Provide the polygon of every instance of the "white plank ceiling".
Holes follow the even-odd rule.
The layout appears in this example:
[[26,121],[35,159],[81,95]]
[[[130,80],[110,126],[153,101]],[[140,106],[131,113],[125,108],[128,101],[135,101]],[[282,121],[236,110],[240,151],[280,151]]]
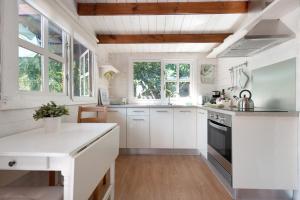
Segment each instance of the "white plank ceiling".
[[[81,16],[80,19],[89,25],[95,33],[100,34],[169,34],[192,33],[227,33],[234,32],[245,18],[245,14],[208,14],[204,15],[140,15],[106,16]],[[206,43],[178,43],[176,44],[102,44],[108,52],[167,52],[208,52],[218,45],[214,43],[204,44]],[[200,0],[170,0],[172,1],[164,0],[77,0],[77,2],[86,3],[118,3],[141,2],[181,2],[202,1]],[[210,1],[208,0],[201,0],[204,1]],[[218,1],[216,0],[209,0],[212,1]]]

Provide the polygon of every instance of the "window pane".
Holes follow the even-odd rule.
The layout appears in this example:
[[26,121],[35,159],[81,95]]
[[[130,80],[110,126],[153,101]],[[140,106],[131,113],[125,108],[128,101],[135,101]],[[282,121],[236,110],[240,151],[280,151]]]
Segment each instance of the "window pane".
[[60,62],[53,59],[49,58],[49,91],[51,92],[55,92],[59,93],[63,92],[63,85],[64,87],[63,80],[63,64]]
[[41,16],[39,13],[26,3],[22,1],[19,1],[19,38],[29,42],[38,46],[41,46],[42,44],[41,24]]
[[190,76],[190,64],[179,64],[179,79],[182,80],[189,80]]
[[186,97],[190,96],[190,82],[180,82],[179,85],[179,96],[182,97]]
[[84,79],[85,83],[84,81],[85,88],[84,86],[84,95],[87,96],[88,94],[88,87],[85,86],[88,86],[89,82],[89,79],[87,75]]
[[166,82],[166,97],[174,97],[176,93],[176,82]]
[[41,55],[32,51],[19,47],[19,88],[20,90],[31,91],[41,91],[42,81],[42,73]]
[[165,67],[166,80],[168,80],[172,81],[176,80],[177,73],[176,70],[176,65],[174,64],[167,64]]
[[90,60],[92,52],[79,42],[75,40],[74,39],[73,46],[74,46],[73,51],[73,59],[74,57],[73,64],[73,95],[76,96],[91,96],[90,90],[91,86],[91,74],[93,62],[90,62]]
[[60,56],[63,56],[63,32],[61,28],[60,28],[50,21],[48,21],[48,48],[50,52]]
[[134,92],[134,96],[139,99],[160,99],[161,97],[161,66],[160,62],[134,62],[133,67],[133,72]]

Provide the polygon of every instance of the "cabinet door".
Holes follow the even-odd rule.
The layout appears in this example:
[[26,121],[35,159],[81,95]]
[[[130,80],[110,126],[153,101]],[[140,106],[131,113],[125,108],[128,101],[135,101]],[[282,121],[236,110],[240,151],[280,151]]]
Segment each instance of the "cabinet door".
[[107,121],[111,123],[118,123],[120,127],[120,148],[126,148],[126,142],[127,144],[126,137],[126,108],[109,108],[107,117],[108,117]]
[[150,144],[151,148],[173,148],[173,109],[165,108],[152,108],[154,109],[150,109]]
[[197,144],[198,148],[203,156],[206,158],[207,158],[207,112],[206,110],[198,109],[197,112]]
[[192,108],[178,108],[174,109],[174,148],[191,149],[196,149],[197,147],[197,143],[196,116],[196,109]]
[[149,148],[150,144],[149,129],[149,116],[127,116],[127,147],[130,148]]

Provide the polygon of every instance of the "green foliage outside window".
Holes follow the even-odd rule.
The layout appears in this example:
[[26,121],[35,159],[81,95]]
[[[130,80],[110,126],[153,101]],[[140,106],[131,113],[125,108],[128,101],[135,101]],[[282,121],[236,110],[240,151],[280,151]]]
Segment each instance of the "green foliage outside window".
[[133,72],[134,92],[134,96],[139,99],[160,99],[161,97],[161,63],[159,62],[134,62],[133,67]]
[[62,63],[52,59],[49,59],[49,67],[48,65],[49,71],[49,91],[51,92],[55,92],[59,93],[63,92],[63,65]]
[[20,90],[29,91],[41,91],[42,82],[41,59],[41,55],[24,49],[20,47],[19,50],[19,54],[21,53],[20,52],[32,53],[35,55],[33,56],[27,57],[21,56],[19,55],[19,88]]

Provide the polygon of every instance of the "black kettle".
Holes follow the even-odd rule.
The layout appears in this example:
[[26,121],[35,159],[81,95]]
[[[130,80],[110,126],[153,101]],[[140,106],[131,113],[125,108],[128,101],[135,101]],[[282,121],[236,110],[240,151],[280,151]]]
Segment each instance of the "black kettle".
[[[242,90],[239,95],[240,98],[238,102],[238,110],[241,111],[254,111],[254,103],[252,99],[251,100],[252,94],[249,90]],[[248,97],[244,94],[244,93],[248,93]]]

